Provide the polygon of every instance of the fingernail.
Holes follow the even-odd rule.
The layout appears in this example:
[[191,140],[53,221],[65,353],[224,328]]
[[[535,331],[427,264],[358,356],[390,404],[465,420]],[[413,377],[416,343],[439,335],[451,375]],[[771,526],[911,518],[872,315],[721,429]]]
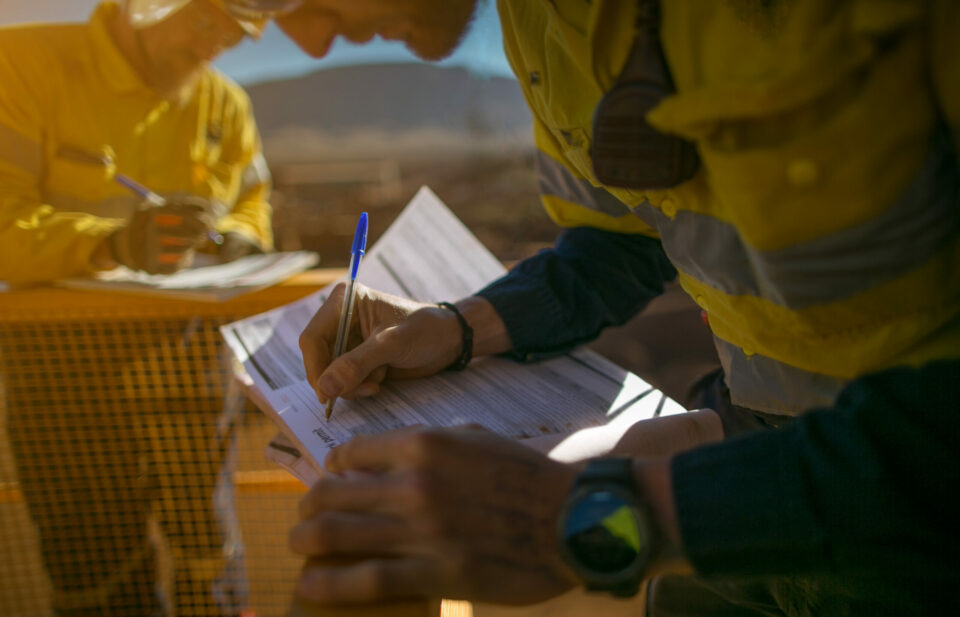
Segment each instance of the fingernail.
[[341,475],[341,471],[338,467],[337,459],[339,458],[339,454],[337,452],[338,448],[333,448],[326,455],[323,462],[323,468],[330,473],[337,476]]
[[340,381],[335,376],[327,374],[319,379],[318,384],[320,391],[328,398],[336,397],[342,392],[343,387]]
[[327,398],[320,389],[319,382],[320,384],[319,378],[313,385],[312,387],[314,390],[318,400],[322,404],[326,404]]

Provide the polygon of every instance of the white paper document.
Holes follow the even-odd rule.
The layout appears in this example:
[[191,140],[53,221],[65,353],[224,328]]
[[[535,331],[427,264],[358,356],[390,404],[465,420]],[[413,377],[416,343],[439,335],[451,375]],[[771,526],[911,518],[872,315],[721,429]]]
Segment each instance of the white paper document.
[[[268,449],[273,459],[289,468],[303,463],[283,456],[301,455],[319,472],[327,451],[359,434],[370,434],[417,424],[440,426],[478,423],[499,434],[518,439],[563,435],[599,426],[626,426],[645,418],[683,412],[683,408],[637,377],[590,351],[582,350],[535,364],[522,364],[499,357],[478,358],[464,372],[443,372],[425,379],[388,382],[378,396],[354,401],[338,400],[331,421],[324,421],[324,410],[306,379],[298,344],[300,333],[327,296],[329,288],[290,305],[221,327],[222,334],[250,377],[248,389],[259,406],[278,423],[287,440],[276,440],[279,448]],[[357,280],[371,287],[420,301],[454,301],[475,292],[504,273],[502,265],[427,188],[422,189],[362,261]]]
[[[55,282],[58,286],[80,289],[111,291],[162,296],[201,301],[221,301],[270,286],[314,266],[318,261],[318,254],[307,251],[298,251],[252,255],[222,264],[217,263],[205,264],[199,261],[192,267],[170,275],[152,275],[122,267],[98,273],[94,277],[65,279]],[[198,255],[198,261],[203,259],[204,255]]]

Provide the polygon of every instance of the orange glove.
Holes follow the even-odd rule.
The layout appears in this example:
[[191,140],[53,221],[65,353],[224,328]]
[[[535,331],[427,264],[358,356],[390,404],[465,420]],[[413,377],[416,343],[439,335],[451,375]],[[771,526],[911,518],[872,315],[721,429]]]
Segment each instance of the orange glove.
[[113,259],[119,264],[151,274],[169,274],[187,267],[192,263],[196,248],[206,242],[215,221],[211,205],[207,200],[194,196],[166,197],[167,203],[161,206],[143,204],[134,214],[126,225],[115,232],[107,240]]

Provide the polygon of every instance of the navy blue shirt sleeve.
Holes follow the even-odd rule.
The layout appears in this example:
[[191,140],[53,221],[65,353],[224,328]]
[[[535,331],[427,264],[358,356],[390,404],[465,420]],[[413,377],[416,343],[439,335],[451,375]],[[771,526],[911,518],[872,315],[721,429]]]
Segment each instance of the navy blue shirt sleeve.
[[935,362],[918,369],[898,368],[856,379],[841,393],[833,408],[811,411],[781,429],[750,434],[678,455],[672,463],[672,480],[684,549],[699,574],[725,576],[832,573],[902,576],[922,574],[925,580],[957,580],[960,575],[960,501],[955,497],[960,484],[960,360]]
[[523,361],[532,361],[564,353],[577,346],[595,339],[604,328],[622,324],[642,310],[650,300],[663,293],[664,283],[677,277],[658,240],[640,235],[618,233],[583,227],[566,230],[559,238],[555,246],[521,262],[503,277],[477,293],[491,303],[505,324],[513,346],[510,356]]

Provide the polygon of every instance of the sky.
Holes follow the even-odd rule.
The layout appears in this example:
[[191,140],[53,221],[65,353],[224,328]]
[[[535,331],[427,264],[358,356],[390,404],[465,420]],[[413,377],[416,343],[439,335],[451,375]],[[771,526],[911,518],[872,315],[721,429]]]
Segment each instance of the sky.
[[[324,68],[354,64],[400,62],[420,62],[399,43],[376,39],[367,45],[357,46],[338,40],[326,58],[315,61],[304,54],[272,24],[259,42],[248,41],[223,55],[215,64],[222,70],[243,85],[299,75]],[[470,32],[454,55],[442,62],[443,65],[465,67],[478,74],[489,76],[513,76],[502,52],[502,42],[494,0],[481,0],[481,8]],[[33,21],[84,21],[98,0],[0,0],[0,25]]]

